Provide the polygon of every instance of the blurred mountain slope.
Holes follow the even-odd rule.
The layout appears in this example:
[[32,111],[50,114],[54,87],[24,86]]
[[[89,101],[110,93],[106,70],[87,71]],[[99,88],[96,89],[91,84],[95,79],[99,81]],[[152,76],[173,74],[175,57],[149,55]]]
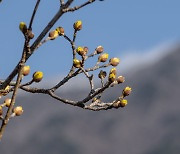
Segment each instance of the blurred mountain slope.
[[[9,124],[2,141],[0,145],[0,153],[5,154],[10,154],[14,153],[23,154],[41,154],[39,153],[48,154],[61,154],[96,154],[100,153],[107,154],[111,153],[116,154],[120,153],[125,154],[178,154],[180,150],[180,103],[179,98],[180,94],[179,90],[180,80],[180,47],[179,43],[176,47],[160,60],[155,63],[152,63],[143,67],[134,67],[132,73],[130,71],[126,73],[126,81],[121,87],[121,89],[127,85],[131,86],[133,89],[133,93],[128,99],[129,103],[127,107],[122,109],[113,109],[113,110],[97,112],[87,111],[58,102],[44,95],[31,95],[19,97],[17,102],[24,106],[25,111],[23,116],[12,120]],[[76,89],[71,88],[71,90],[62,93],[63,97],[67,97],[75,98],[85,96],[83,95],[89,91],[86,91],[80,87],[76,87]],[[119,96],[120,92],[119,87],[116,87],[107,92],[103,97],[105,101],[110,101]]]

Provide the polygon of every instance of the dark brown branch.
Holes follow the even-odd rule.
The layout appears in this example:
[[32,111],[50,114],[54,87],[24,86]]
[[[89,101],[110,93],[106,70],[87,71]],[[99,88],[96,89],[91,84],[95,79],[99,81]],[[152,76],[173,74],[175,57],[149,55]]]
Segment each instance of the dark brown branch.
[[34,18],[38,8],[40,1],[41,0],[37,0],[33,13],[29,24],[29,28],[27,29],[32,30],[32,26]]

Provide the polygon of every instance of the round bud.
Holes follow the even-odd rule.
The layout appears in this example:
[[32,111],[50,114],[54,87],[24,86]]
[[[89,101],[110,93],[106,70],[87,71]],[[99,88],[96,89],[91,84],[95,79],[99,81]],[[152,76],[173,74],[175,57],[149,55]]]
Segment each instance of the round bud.
[[30,66],[26,65],[28,66],[24,66],[22,70],[22,74],[25,76],[27,76],[30,72]]
[[59,35],[58,31],[54,30],[50,32],[49,31],[49,36],[50,40],[53,40],[59,36]]
[[123,83],[125,81],[125,77],[122,76],[118,76],[118,78],[116,80],[118,84]]
[[98,75],[99,78],[101,79],[105,78],[107,74],[106,71],[101,70]]
[[132,91],[133,90],[129,87],[125,87],[123,91],[123,95],[126,96],[128,96]]
[[128,103],[129,102],[125,99],[121,99],[123,100],[120,100],[120,105],[119,103],[120,107],[125,107]]
[[87,54],[89,49],[87,48],[89,47],[83,47],[85,54]]
[[119,58],[111,58],[110,61],[109,61],[112,66],[117,66],[119,64],[120,60]]
[[76,50],[77,53],[82,56],[86,54],[86,52],[85,52],[83,47],[79,46]]
[[56,30],[60,36],[64,35],[64,28],[63,27],[59,27],[57,28],[56,29]]
[[10,98],[6,98],[4,102],[5,106],[8,107],[9,107],[11,103],[11,99]]
[[18,116],[22,115],[23,111],[23,110],[22,106],[18,106],[13,109],[13,114],[14,112],[16,116]]
[[77,68],[80,68],[82,66],[82,62],[81,61],[77,59],[73,59],[73,66]]
[[75,22],[73,26],[76,31],[78,31],[82,29],[82,22],[83,21],[79,20]]
[[101,54],[98,58],[98,61],[101,62],[106,62],[109,56],[107,53],[103,53],[105,54]]
[[39,71],[38,71],[34,73],[33,76],[33,81],[36,82],[40,82],[42,80],[43,76],[43,72]]
[[110,73],[112,73],[116,75],[117,73],[116,68],[112,68],[110,71]]
[[3,109],[1,105],[0,108],[0,117],[3,113]]
[[116,75],[114,73],[110,73],[108,78],[109,82],[114,82],[116,78]]
[[95,49],[97,53],[98,54],[99,54],[103,52],[104,50],[105,49],[101,46],[99,46]]
[[27,27],[25,22],[20,22],[19,27],[19,28],[23,33],[24,35],[27,31]]
[[33,39],[34,37],[34,33],[30,30],[28,30],[27,33],[27,35],[29,39]]
[[5,89],[4,88],[5,92],[1,92],[1,95],[6,96],[7,95],[9,90],[10,90],[10,86],[8,84]]

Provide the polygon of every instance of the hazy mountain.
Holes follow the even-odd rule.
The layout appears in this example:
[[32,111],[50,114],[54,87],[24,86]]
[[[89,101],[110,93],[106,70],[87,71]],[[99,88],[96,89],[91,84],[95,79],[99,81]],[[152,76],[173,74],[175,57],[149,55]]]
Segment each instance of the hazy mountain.
[[[122,88],[129,84],[133,89],[133,94],[128,98],[129,102],[128,107],[121,109],[115,109],[107,111],[95,112],[82,110],[82,109],[65,105],[50,98],[44,95],[31,95],[19,97],[17,102],[25,107],[23,116],[11,120],[0,144],[0,154],[11,154],[15,153],[22,154],[76,154],[111,154],[109,153],[118,154],[179,154],[180,148],[180,103],[179,98],[180,94],[179,90],[180,80],[180,45],[178,45],[170,51],[165,56],[154,63],[146,65],[142,62],[143,68],[139,65],[134,67],[132,72],[130,71],[126,73],[126,82],[120,87]],[[77,87],[63,93],[64,98],[70,96],[75,99],[83,96],[86,91],[80,87]],[[110,91],[107,91],[104,99],[108,101],[117,97],[121,92],[118,86]]]

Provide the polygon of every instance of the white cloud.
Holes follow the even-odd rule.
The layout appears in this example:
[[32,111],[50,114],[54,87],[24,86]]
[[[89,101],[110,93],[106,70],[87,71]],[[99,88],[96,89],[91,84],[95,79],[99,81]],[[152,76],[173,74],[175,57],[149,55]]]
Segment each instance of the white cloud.
[[167,42],[158,45],[152,48],[145,51],[140,51],[134,50],[126,52],[129,53],[124,56],[124,57],[121,58],[121,62],[119,66],[119,70],[121,70],[123,72],[128,72],[128,71],[133,69],[134,67],[137,68],[137,66],[141,68],[152,64],[158,62],[158,60],[162,59],[167,54],[177,47],[177,43]]

